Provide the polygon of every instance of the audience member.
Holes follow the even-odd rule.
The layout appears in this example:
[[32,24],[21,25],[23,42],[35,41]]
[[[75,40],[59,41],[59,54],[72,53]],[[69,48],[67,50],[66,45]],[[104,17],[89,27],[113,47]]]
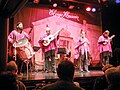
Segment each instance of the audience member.
[[9,62],[8,62],[6,66],[6,70],[11,72],[15,74],[17,74],[18,70],[17,63],[16,65],[15,61],[11,61]]
[[[12,72],[10,73],[16,74],[17,77],[18,68],[16,63],[14,62],[16,61],[9,61],[11,62],[7,63],[7,68],[6,66],[7,72]],[[18,88],[20,88],[17,90],[26,90],[26,86],[20,81],[17,79],[18,84]]]
[[75,71],[74,65],[71,61],[67,60],[65,60],[61,61],[58,65],[57,72],[57,74],[59,78],[56,82],[45,86],[40,90],[86,90],[82,88],[81,87],[76,85],[73,81],[74,75],[74,69]]
[[120,90],[120,70],[118,68],[114,67],[111,67],[113,68],[108,69],[105,71],[105,75],[109,85],[108,84],[108,88],[104,90]]
[[120,66],[119,64],[116,68],[120,71]]
[[[96,78],[95,81],[93,88],[93,90],[103,90],[107,88],[108,87],[108,83],[106,79],[105,74],[104,75]],[[106,70],[113,67],[114,66],[110,64],[106,64],[102,69],[103,72],[105,73]]]
[[0,90],[19,90],[17,85],[16,74],[14,74],[10,72],[2,72],[0,75]]

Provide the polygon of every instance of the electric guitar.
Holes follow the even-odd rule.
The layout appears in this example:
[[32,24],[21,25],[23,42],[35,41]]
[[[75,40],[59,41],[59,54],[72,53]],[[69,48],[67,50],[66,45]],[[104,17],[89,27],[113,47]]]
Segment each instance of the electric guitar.
[[45,46],[48,46],[52,40],[53,41],[55,39],[56,35],[58,35],[59,32],[65,28],[63,28],[57,31],[57,32],[52,35],[50,35],[46,37],[43,39],[43,43],[41,43]]

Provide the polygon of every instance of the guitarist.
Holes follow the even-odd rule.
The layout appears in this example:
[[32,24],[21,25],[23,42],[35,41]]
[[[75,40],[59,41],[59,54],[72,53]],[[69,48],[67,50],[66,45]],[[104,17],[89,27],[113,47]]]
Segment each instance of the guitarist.
[[23,23],[22,22],[18,22],[16,26],[16,30],[12,30],[8,36],[9,48],[9,53],[8,51],[9,57],[15,57],[11,60],[15,60],[18,66],[18,74],[22,73],[20,72],[21,66],[23,61],[18,57],[16,49],[13,47],[13,44],[19,40],[25,38],[27,38],[29,42],[31,40],[29,36],[26,32],[23,31]]
[[43,42],[44,44],[46,41],[46,43],[50,41],[48,40],[50,39],[52,38],[47,38],[49,39],[47,40],[45,40],[45,38],[50,36],[51,34],[50,29],[47,25],[46,30],[46,34],[41,37],[40,36],[39,44],[42,49],[42,51],[45,61],[45,72],[48,73],[49,73],[49,70],[51,66],[52,68],[52,72],[55,73],[56,73],[56,69],[55,65],[56,67],[55,62],[55,53],[57,50],[57,41],[59,37],[59,32],[57,35],[49,44],[50,45],[44,46]]
[[98,44],[97,42],[100,54],[100,60],[102,64],[102,66],[107,65],[105,64],[109,64],[109,60],[112,56],[112,51],[111,42],[113,37],[115,37],[115,35],[113,35],[110,37],[109,38],[109,33],[111,33],[107,30],[105,31],[104,31],[102,35],[98,38]]

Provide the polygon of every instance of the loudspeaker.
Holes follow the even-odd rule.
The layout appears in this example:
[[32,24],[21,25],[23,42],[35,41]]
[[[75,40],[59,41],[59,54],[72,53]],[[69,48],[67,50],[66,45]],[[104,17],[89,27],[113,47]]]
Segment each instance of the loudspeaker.
[[58,48],[58,50],[57,54],[66,54],[66,49],[64,48]]

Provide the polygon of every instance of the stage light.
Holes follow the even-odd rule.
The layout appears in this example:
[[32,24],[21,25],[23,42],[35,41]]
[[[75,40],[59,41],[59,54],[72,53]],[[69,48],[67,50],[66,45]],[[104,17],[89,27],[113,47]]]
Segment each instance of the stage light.
[[92,8],[91,12],[92,10],[92,12],[96,12],[96,8]]
[[72,9],[76,6],[72,5],[71,5],[67,8]]
[[91,11],[91,7],[86,7],[86,11],[89,11],[87,12]]
[[102,0],[102,2],[106,2],[108,0]]
[[117,0],[115,1],[117,5],[118,4],[120,3],[120,0]]
[[53,7],[57,7],[57,3],[55,3],[54,2]]
[[32,2],[38,4],[40,0],[35,0]]
[[78,10],[81,9],[79,6],[77,8]]
[[52,0],[49,0],[50,3]]

